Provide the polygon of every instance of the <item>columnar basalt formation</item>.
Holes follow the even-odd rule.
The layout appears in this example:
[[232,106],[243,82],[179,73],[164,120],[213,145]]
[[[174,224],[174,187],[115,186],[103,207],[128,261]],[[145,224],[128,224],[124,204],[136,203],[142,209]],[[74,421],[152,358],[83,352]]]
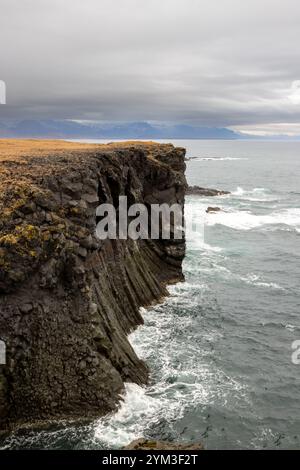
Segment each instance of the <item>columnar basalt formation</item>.
[[127,339],[127,334],[143,321],[139,311],[139,306],[146,306],[166,295],[166,283],[182,279],[181,265],[185,250],[185,240],[99,240],[95,235],[97,205],[105,202],[112,203],[118,210],[118,197],[126,195],[129,203],[178,203],[183,206],[186,186],[184,157],[186,150],[168,145],[130,142],[103,146],[51,141],[9,141],[0,141],[0,210],[0,339],[6,342],[8,363],[0,366],[0,430],[8,430],[18,425],[64,419],[83,419],[102,415],[116,408],[125,380],[144,385],[149,377],[147,367],[136,355]]

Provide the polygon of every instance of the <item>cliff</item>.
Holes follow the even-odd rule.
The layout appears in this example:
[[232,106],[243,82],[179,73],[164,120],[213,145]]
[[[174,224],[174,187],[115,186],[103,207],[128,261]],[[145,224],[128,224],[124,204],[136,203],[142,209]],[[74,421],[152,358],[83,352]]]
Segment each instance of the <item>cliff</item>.
[[165,284],[182,279],[181,263],[185,252],[185,240],[100,240],[95,236],[96,220],[96,207],[102,202],[111,202],[117,209],[119,195],[126,195],[130,204],[137,202],[147,204],[166,202],[184,204],[185,182],[184,149],[166,145],[132,142],[104,145],[81,144],[56,141],[24,141],[2,140],[0,146],[0,339],[6,342],[7,363],[0,366],[0,430],[8,430],[18,425],[64,419],[74,420],[99,416],[116,408],[125,380],[142,384],[147,382],[148,372],[146,365],[138,359],[127,339],[127,334],[143,321],[139,311],[139,306],[146,306],[167,294]]

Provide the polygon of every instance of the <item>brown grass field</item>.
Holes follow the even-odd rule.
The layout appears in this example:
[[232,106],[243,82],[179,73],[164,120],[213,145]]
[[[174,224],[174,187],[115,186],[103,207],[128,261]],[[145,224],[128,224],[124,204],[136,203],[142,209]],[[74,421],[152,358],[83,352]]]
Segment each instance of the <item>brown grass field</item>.
[[24,157],[29,158],[32,156],[47,156],[51,154],[65,153],[77,151],[92,150],[101,150],[113,148],[121,148],[133,146],[135,145],[148,147],[158,145],[157,143],[150,141],[145,142],[139,141],[134,141],[114,142],[107,144],[79,143],[81,142],[70,142],[62,140],[49,140],[27,139],[0,139],[0,161],[6,161],[13,160]]

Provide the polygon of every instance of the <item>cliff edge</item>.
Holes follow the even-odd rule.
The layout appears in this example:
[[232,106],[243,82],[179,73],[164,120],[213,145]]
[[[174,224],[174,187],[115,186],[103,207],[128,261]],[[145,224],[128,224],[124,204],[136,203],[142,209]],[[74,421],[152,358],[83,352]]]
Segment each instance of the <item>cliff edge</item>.
[[79,419],[97,417],[115,409],[126,380],[144,385],[149,377],[147,367],[136,355],[127,339],[127,334],[143,321],[139,311],[139,306],[146,306],[166,295],[165,284],[182,279],[181,263],[185,253],[185,240],[99,240],[96,236],[96,207],[102,203],[109,202],[118,210],[118,196],[126,195],[130,204],[137,202],[149,205],[153,203],[183,204],[186,185],[185,176],[184,149],[165,144],[131,142],[103,145],[71,143],[56,141],[26,141],[0,140],[0,338],[6,345],[6,364],[0,365],[0,430],[8,430],[18,425],[64,419]]

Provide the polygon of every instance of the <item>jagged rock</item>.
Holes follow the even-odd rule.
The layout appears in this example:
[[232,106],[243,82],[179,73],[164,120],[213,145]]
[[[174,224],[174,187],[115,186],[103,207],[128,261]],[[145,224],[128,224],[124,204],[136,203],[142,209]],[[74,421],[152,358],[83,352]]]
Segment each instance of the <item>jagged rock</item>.
[[77,251],[78,255],[82,257],[82,258],[86,258],[88,254],[88,253],[87,249],[81,246],[79,247],[78,247]]
[[231,193],[228,191],[219,190],[207,188],[203,188],[198,186],[189,186],[186,191],[186,195],[197,195],[205,197],[211,197],[216,196],[227,195]]
[[26,314],[32,311],[33,309],[33,305],[30,303],[26,303],[24,304],[19,306],[19,311],[20,309],[21,313]]
[[196,443],[178,443],[163,441],[158,441],[141,438],[136,440],[135,440],[128,445],[123,448],[125,450],[203,450],[204,448],[200,442]]
[[89,204],[99,205],[99,198],[96,192],[92,194],[90,194],[88,193],[81,196],[83,200]]
[[35,204],[47,210],[56,210],[57,208],[57,203],[54,198],[49,197],[49,194],[40,194],[42,193],[35,195]]
[[80,241],[81,246],[82,246],[88,250],[92,248],[94,245],[92,235],[89,235],[89,236],[85,238]]
[[75,182],[71,183],[63,184],[61,188],[65,194],[66,193],[69,196],[76,200],[81,198],[83,185],[81,182]]
[[218,212],[223,210],[219,207],[213,207],[209,206],[206,210],[206,213],[213,213]]
[[36,204],[32,201],[28,201],[26,204],[21,207],[21,212],[22,210],[23,214],[28,214],[33,213],[35,212],[37,208]]
[[[181,265],[185,250],[185,240],[95,240],[96,221],[95,206],[102,202],[112,202],[117,205],[119,195],[127,195],[129,202],[144,203],[152,198],[157,201],[174,202],[183,205],[186,186],[185,177],[184,149],[151,143],[123,143],[104,146],[50,141],[10,141],[8,147],[2,139],[0,145],[0,338],[7,343],[7,365],[0,368],[0,432],[18,425],[51,420],[93,418],[115,410],[124,389],[124,380],[142,385],[148,382],[148,368],[136,355],[126,336],[143,321],[139,308],[148,305],[166,295],[165,283],[183,279]],[[37,205],[37,211],[32,212],[32,202]]]

